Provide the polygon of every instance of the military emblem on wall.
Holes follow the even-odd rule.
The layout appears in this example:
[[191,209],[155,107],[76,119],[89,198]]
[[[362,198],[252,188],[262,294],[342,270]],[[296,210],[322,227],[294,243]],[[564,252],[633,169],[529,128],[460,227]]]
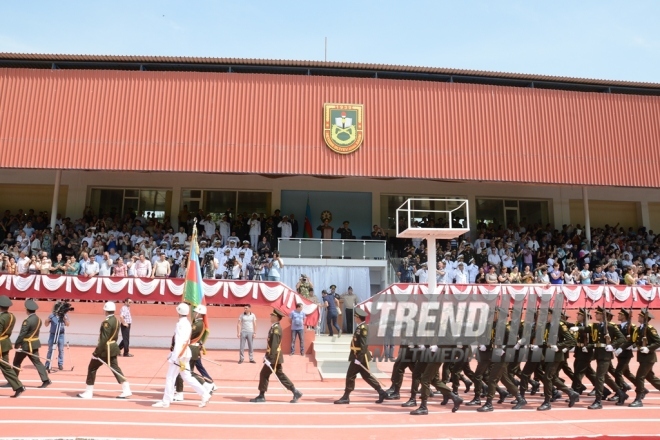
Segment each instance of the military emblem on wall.
[[328,222],[332,222],[332,215],[330,211],[326,210],[321,213],[321,221],[329,220],[328,221]]
[[327,102],[324,106],[324,139],[329,148],[338,153],[343,154],[348,154],[357,150],[361,145],[363,141],[363,105],[359,104],[329,104]]

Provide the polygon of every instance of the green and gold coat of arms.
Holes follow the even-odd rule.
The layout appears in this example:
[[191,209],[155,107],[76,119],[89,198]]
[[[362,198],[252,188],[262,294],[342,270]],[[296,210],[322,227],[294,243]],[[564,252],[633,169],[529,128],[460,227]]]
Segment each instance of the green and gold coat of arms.
[[348,154],[357,150],[361,145],[363,141],[363,105],[355,104],[332,104],[326,103],[324,106],[324,139],[329,148],[338,153],[343,154]]

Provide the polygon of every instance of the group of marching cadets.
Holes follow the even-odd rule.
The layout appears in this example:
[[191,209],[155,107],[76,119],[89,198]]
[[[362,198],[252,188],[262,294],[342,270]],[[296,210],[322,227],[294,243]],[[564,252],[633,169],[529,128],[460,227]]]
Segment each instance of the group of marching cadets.
[[[494,329],[489,344],[476,347],[477,364],[474,371],[470,368],[469,355],[445,363],[435,362],[434,358],[421,355],[424,350],[434,353],[443,347],[402,345],[392,370],[391,387],[384,391],[367,366],[371,358],[366,343],[368,328],[363,324],[365,312],[355,316],[359,323],[353,338],[344,395],[335,404],[347,404],[358,373],[379,393],[376,403],[399,399],[405,370],[409,369],[412,373],[410,397],[401,407],[415,407],[421,386],[421,401],[418,408],[411,411],[412,415],[428,415],[428,399],[433,396],[431,385],[443,396],[441,406],[453,401],[452,412],[457,412],[464,400],[458,395],[461,380],[465,385],[467,394],[474,384],[474,396],[465,406],[478,406],[478,412],[494,412],[493,401],[498,394],[497,403],[502,404],[511,396],[514,411],[527,405],[526,395],[531,384],[531,395],[537,394],[542,384],[544,401],[536,410],[545,411],[552,409],[552,404],[566,394],[568,406],[572,408],[586,389],[581,380],[586,376],[592,383],[595,389],[588,395],[596,397],[588,409],[601,409],[605,400],[622,407],[629,398],[625,391],[632,389],[623,378],[633,381],[636,395],[629,407],[641,407],[643,398],[648,392],[645,381],[660,391],[660,380],[653,372],[653,366],[657,360],[655,350],[660,348],[660,338],[655,328],[649,323],[654,317],[648,309],[642,309],[637,315],[637,326],[630,321],[633,316],[632,310],[622,308],[618,315],[619,324],[609,322],[614,315],[599,306],[595,311],[595,322],[590,323],[589,310],[579,308],[576,324],[567,323],[567,317],[563,312],[559,324],[559,330],[555,343],[549,342],[553,309],[548,310],[547,322],[535,321],[531,334],[535,335],[537,325],[545,328],[543,340],[526,342],[522,337],[523,323],[519,326],[518,341],[514,346],[496,345]],[[541,357],[533,357],[521,366],[521,350],[535,352],[540,351]],[[629,364],[635,348],[637,352],[638,370],[633,376]],[[506,318],[507,309],[497,308],[494,317],[493,330],[499,318]],[[512,362],[506,362],[506,353],[511,350],[516,352]],[[512,323],[507,322],[504,341],[508,341]],[[574,353],[573,370],[568,363],[570,351]],[[565,372],[571,383],[566,382],[559,375],[560,370]],[[552,360],[545,356],[553,351]],[[616,367],[611,363],[616,356]],[[596,360],[595,371],[591,366]]]
[[27,357],[34,365],[43,383],[38,388],[46,388],[51,384],[46,367],[40,362],[43,358],[39,356],[40,341],[39,337],[42,321],[36,314],[38,307],[35,301],[28,299],[24,302],[27,315],[21,326],[13,346],[16,350],[13,362],[9,363],[9,353],[12,349],[11,337],[16,321],[15,316],[8,310],[14,304],[7,296],[3,295],[0,298],[0,347],[1,353],[0,368],[7,383],[0,387],[7,388],[11,387],[14,393],[11,397],[15,399],[27,390],[18,377],[21,370],[22,361]]

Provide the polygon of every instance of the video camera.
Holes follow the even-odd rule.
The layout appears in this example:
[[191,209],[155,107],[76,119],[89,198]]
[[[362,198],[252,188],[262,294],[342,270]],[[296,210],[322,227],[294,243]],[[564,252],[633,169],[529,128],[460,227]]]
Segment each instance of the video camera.
[[74,311],[74,307],[72,307],[70,303],[66,301],[56,303],[54,308],[53,313],[58,317],[60,321],[63,321],[66,314]]

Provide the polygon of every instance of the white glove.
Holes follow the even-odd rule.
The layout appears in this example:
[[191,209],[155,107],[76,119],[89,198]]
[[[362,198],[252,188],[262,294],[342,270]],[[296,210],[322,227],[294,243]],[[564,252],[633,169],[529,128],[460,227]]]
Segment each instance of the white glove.
[[408,348],[413,349],[416,347],[413,345],[408,345]]
[[588,348],[586,347],[582,347],[582,352],[587,353],[588,353]]
[[435,353],[437,351],[438,347],[437,345],[434,345],[430,346],[430,349],[432,353]]
[[479,347],[479,351],[486,351],[487,349],[485,345],[480,345]]
[[551,347],[550,347],[553,351],[558,352],[559,350],[558,346],[556,345],[551,345]]
[[575,347],[572,347],[570,350],[571,353],[574,353],[575,351]]
[[524,339],[519,339],[521,340],[518,340],[516,345],[520,346],[524,345],[524,341],[525,343]]
[[269,367],[271,364],[271,362],[266,358],[264,358],[264,364],[268,365]]
[[504,354],[504,350],[502,348],[498,348],[493,351],[493,352],[495,356],[502,356]]
[[617,348],[614,353],[617,357],[622,353],[623,349],[621,348]]
[[563,348],[562,351],[563,353],[567,353],[568,352],[568,348]]
[[633,350],[633,346],[631,345],[626,349],[632,351]]
[[649,348],[647,347],[642,347],[638,350],[644,354],[648,354],[649,352]]
[[579,331],[579,327],[578,326],[574,326],[570,328],[570,331],[575,332]]
[[531,345],[530,347],[531,351],[537,351],[539,348],[539,346],[537,345]]
[[520,348],[521,347],[519,343],[516,343],[514,347],[515,350],[519,350]]
[[464,348],[463,347],[463,345],[461,344],[457,344],[457,346],[456,347],[460,349]]
[[355,358],[354,363],[357,365],[361,365],[360,361],[356,359]]
[[173,363],[177,362],[177,358],[174,354],[174,352],[170,352],[167,358],[167,360]]
[[614,350],[613,346],[608,344],[605,348],[606,352],[613,352]]

